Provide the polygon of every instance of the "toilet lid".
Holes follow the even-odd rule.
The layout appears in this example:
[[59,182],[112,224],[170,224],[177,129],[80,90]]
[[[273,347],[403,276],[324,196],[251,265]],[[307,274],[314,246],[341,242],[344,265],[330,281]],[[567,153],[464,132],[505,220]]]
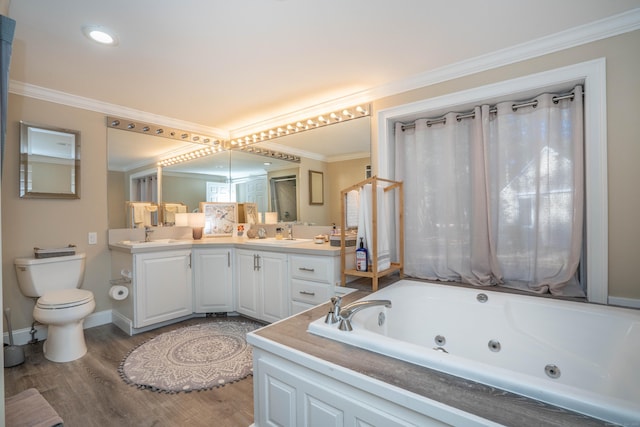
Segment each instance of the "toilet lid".
[[67,289],[63,290],[59,290],[48,292],[37,300],[37,307],[44,309],[58,309],[72,307],[88,303],[94,298],[93,294],[91,291],[79,289]]

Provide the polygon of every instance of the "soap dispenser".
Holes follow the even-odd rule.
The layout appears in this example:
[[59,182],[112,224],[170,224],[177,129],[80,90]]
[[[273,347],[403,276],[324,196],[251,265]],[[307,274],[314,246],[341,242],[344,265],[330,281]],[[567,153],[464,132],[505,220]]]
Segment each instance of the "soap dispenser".
[[363,239],[361,236],[359,247],[356,251],[356,271],[368,271],[368,253],[366,248],[364,246]]

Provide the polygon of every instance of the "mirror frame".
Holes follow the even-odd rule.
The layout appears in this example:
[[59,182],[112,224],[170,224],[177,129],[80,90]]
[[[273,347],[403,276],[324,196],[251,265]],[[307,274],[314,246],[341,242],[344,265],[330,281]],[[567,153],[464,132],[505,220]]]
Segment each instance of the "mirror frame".
[[[20,161],[19,194],[21,198],[42,198],[65,199],[80,199],[80,133],[79,131],[20,121]],[[74,156],[73,160],[74,180],[74,187],[73,191],[65,192],[40,192],[28,191],[28,183],[33,180],[33,171],[29,170],[30,162],[30,153],[34,143],[30,139],[30,129],[63,134],[72,138],[74,145]]]
[[309,170],[309,205],[324,205],[324,193],[323,172],[317,171]]

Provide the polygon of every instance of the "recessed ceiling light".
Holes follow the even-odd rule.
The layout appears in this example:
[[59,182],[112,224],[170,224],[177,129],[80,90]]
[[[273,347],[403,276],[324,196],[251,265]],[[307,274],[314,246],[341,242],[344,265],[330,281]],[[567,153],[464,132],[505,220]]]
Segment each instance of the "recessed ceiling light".
[[114,46],[118,44],[117,37],[108,30],[102,27],[96,26],[87,26],[82,28],[83,33],[90,39],[98,43],[106,45]]

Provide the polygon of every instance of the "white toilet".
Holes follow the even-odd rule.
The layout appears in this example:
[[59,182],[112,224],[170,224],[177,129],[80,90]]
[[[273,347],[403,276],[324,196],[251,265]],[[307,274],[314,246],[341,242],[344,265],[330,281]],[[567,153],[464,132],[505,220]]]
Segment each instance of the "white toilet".
[[34,258],[19,258],[14,261],[18,280],[21,291],[25,296],[38,298],[33,314],[35,320],[48,326],[48,336],[43,348],[44,356],[49,360],[56,362],[67,362],[75,360],[87,353],[83,329],[83,320],[95,310],[95,302],[93,293],[87,290],[78,289],[83,281],[86,255],[81,253],[74,255],[38,259]]

